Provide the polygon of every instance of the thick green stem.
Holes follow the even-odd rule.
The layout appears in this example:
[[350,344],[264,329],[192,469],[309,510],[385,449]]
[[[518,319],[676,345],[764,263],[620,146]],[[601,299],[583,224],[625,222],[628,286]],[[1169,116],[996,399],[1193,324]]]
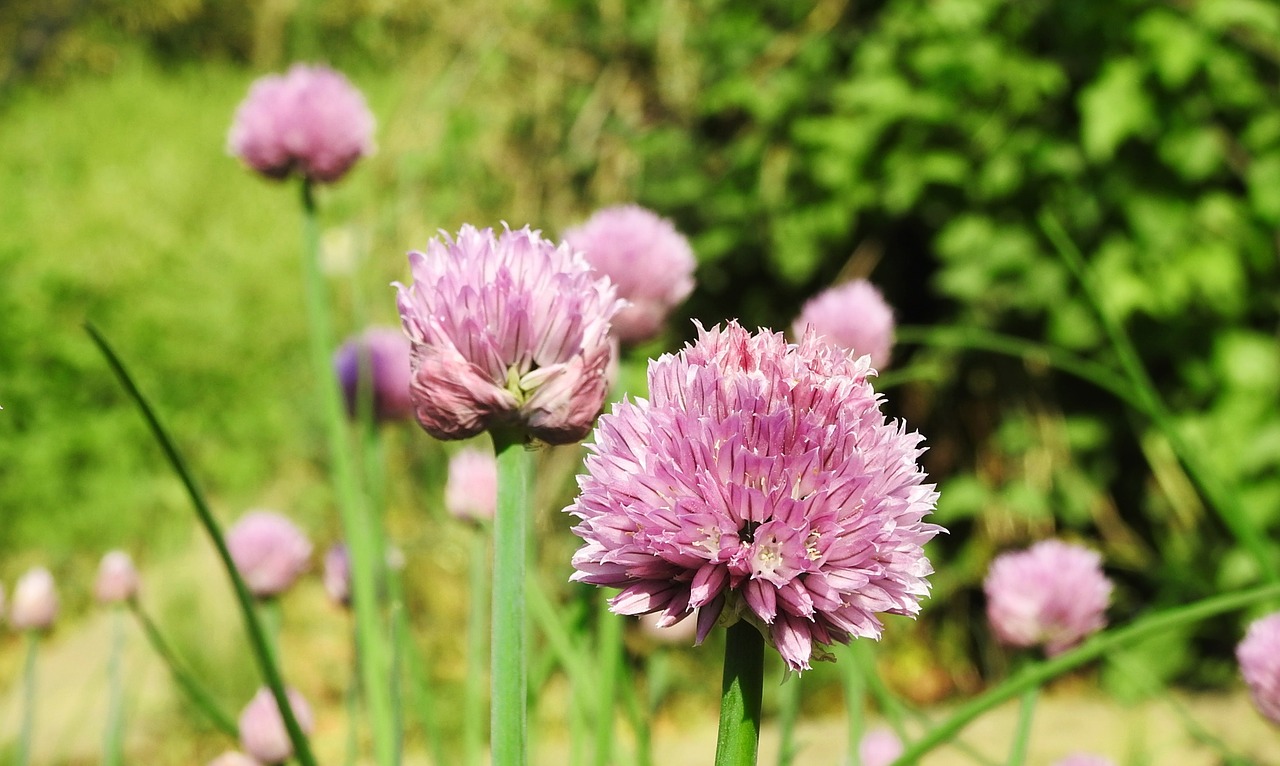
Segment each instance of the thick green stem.
[[614,709],[616,696],[617,676],[622,660],[622,632],[623,618],[609,611],[607,595],[602,590],[597,593],[597,621],[599,676],[595,681],[599,692],[595,732],[596,736],[594,759],[595,766],[607,766],[613,762]]
[[794,760],[796,751],[795,734],[795,727],[798,716],[801,698],[802,677],[797,675],[784,681],[779,692],[779,725],[780,733],[779,737],[778,766],[791,766]]
[[522,438],[514,434],[494,432],[493,437],[498,467],[499,495],[494,527],[494,575],[492,601],[491,688],[491,721],[490,734],[493,765],[498,766],[523,766],[527,761],[526,745],[527,741],[527,663],[525,633],[525,576],[527,552],[527,531],[532,504],[530,455]]
[[123,752],[123,710],[124,702],[122,664],[122,658],[124,647],[124,621],[123,608],[118,605],[111,609],[112,633],[110,653],[108,661],[108,710],[103,743],[103,766],[119,766],[124,763]]
[[715,766],[754,766],[757,760],[763,686],[764,638],[756,628],[743,619],[728,627],[726,641],[719,726]]
[[26,654],[23,679],[23,710],[18,752],[16,766],[27,766],[30,760],[33,743],[36,699],[36,660],[40,635],[38,630],[28,630],[26,636]]
[[1026,760],[1035,708],[1038,697],[1038,686],[1023,692],[1019,712],[1019,716],[1015,733],[1008,760],[1008,766],[1023,766]]
[[135,600],[130,600],[128,604],[142,628],[148,642],[167,667],[174,681],[194,706],[201,711],[212,724],[225,734],[233,738],[238,738],[238,725],[234,718],[221,709],[211,696],[177,657],[154,624]]
[[470,602],[468,624],[468,642],[467,671],[464,694],[464,719],[463,728],[464,766],[479,766],[484,738],[485,699],[483,694],[485,671],[485,658],[488,647],[488,608],[489,537],[483,528],[477,527],[472,530],[472,539],[470,569]]

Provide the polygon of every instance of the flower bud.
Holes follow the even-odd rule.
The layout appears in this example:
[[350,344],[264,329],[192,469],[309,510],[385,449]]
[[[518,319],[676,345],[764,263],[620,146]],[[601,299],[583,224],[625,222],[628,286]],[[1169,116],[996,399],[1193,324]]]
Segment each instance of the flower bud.
[[474,521],[491,520],[495,514],[497,499],[497,466],[495,457],[491,451],[467,447],[451,456],[445,491],[445,506],[452,515],[461,519]]
[[107,553],[101,560],[95,585],[95,593],[99,602],[105,604],[119,603],[135,598],[139,588],[139,577],[130,556],[123,551],[115,550]]
[[866,280],[858,279],[831,287],[812,298],[805,304],[793,327],[793,335],[800,339],[809,328],[827,341],[851,351],[855,356],[870,355],[872,367],[880,371],[889,364],[894,340],[895,320],[892,310],[879,290]]
[[364,393],[361,385],[366,382],[372,387],[372,414],[376,419],[384,421],[412,418],[414,410],[410,394],[410,343],[399,328],[369,328],[359,335],[348,339],[334,355],[334,365],[344,396],[349,416],[355,417],[359,412]]
[[[263,764],[278,764],[286,761],[293,756],[294,750],[278,706],[270,689],[262,687],[244,709],[239,719],[240,746],[252,757]],[[314,725],[311,709],[305,700],[296,690],[288,689],[286,693],[295,718],[304,734],[310,734]]]
[[46,630],[51,628],[57,616],[59,604],[54,578],[48,570],[41,566],[30,570],[19,579],[14,589],[10,615],[10,623],[16,630]]
[[312,546],[303,533],[287,518],[277,512],[258,510],[248,512],[226,532],[226,543],[234,563],[251,593],[260,598],[268,598],[279,594],[288,589],[299,576],[308,569]]

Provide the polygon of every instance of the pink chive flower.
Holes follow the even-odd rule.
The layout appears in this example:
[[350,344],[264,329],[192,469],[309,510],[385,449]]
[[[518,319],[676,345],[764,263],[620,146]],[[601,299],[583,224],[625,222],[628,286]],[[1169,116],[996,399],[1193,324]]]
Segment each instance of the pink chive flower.
[[590,266],[615,284],[620,298],[629,302],[613,319],[612,332],[621,343],[632,344],[651,339],[658,334],[671,311],[688,297],[694,287],[693,274],[696,264],[693,252],[686,238],[676,230],[672,222],[638,205],[621,205],[598,210],[583,224],[565,231],[564,240],[575,249],[582,251]]
[[261,599],[278,595],[288,589],[298,577],[308,569],[312,546],[304,534],[287,517],[272,511],[257,510],[246,513],[226,532],[226,543],[234,563],[250,592]]
[[410,394],[410,343],[399,328],[374,327],[346,340],[334,355],[334,367],[345,398],[348,414],[354,417],[359,413],[360,401],[364,395],[362,385],[362,366],[367,365],[367,379],[372,387],[372,413],[375,418],[385,421],[407,419],[413,417],[414,409]]
[[[270,690],[262,687],[243,710],[239,719],[240,746],[253,758],[264,764],[280,764],[292,757],[294,750],[278,706]],[[305,699],[295,690],[287,688],[286,693],[293,713],[304,734],[310,734],[315,726],[311,710]]]
[[807,328],[812,327],[817,334],[857,355],[870,355],[872,368],[883,369],[890,363],[895,327],[894,313],[879,290],[866,280],[858,279],[831,287],[812,298],[805,304],[793,327],[794,337],[801,337]]
[[229,751],[220,755],[209,762],[206,766],[261,766],[259,762],[242,753],[234,751]]
[[1257,620],[1250,625],[1245,637],[1237,647],[1236,654],[1243,678],[1248,686],[1255,705],[1261,714],[1273,723],[1280,724],[1280,611]]
[[349,553],[346,545],[339,543],[331,546],[326,553],[323,563],[323,586],[330,599],[337,605],[345,607],[350,605],[350,566]]
[[139,589],[139,575],[130,556],[125,551],[113,550],[104,555],[101,560],[95,585],[95,594],[98,601],[104,604],[121,603],[135,598]]
[[456,517],[466,520],[491,520],[495,514],[497,499],[497,466],[494,454],[490,451],[471,448],[466,448],[454,454],[450,459],[444,499],[447,510]]
[[609,383],[606,374],[614,351],[609,336],[610,319],[621,306],[610,283],[594,275],[581,255],[563,244],[558,246],[528,228],[496,234],[465,225],[454,240],[445,235],[430,242],[425,253],[409,253],[413,282],[409,287],[397,284],[399,313],[412,345],[412,395],[420,425],[439,439],[464,439],[489,429],[511,429],[552,444],[573,443],[584,437],[602,406]]
[[1100,555],[1083,547],[1056,540],[1045,540],[1024,551],[1001,554],[992,563],[983,585],[987,600],[987,615],[997,638],[1004,643],[1016,647],[1044,646],[1047,655],[1058,655],[1106,625],[1105,613],[1112,591],[1112,584],[1103,574]]
[[892,730],[884,727],[876,727],[867,731],[862,738],[859,745],[859,755],[861,766],[889,766],[904,753],[904,744]]
[[1115,762],[1105,757],[1090,754],[1076,753],[1067,756],[1055,762],[1052,766],[1115,766]]
[[281,180],[295,173],[312,182],[331,183],[341,179],[359,158],[372,153],[375,122],[361,93],[341,74],[326,67],[295,64],[283,75],[266,75],[253,83],[248,95],[238,108],[228,138],[228,151],[256,171],[269,178]]
[[610,601],[614,613],[634,615],[661,611],[663,624],[675,624],[698,608],[697,641],[702,642],[718,619],[746,619],[759,628],[792,670],[808,669],[817,644],[844,643],[855,637],[880,637],[879,613],[917,615],[932,569],[921,547],[942,529],[922,521],[936,503],[937,494],[918,464],[922,437],[885,418],[868,378],[869,360],[855,359],[808,333],[795,345],[774,332],[749,333],[735,322],[723,328],[699,329],[699,338],[676,355],[666,354],[648,365],[650,400],[622,401],[600,419],[580,480],[580,497],[566,510],[581,520],[573,531],[586,542],[573,558],[574,580],[623,590]]
[[9,620],[12,626],[18,631],[37,630],[46,630],[52,627],[58,613],[59,601],[53,576],[48,570],[42,567],[37,567],[28,571],[19,579],[14,588]]

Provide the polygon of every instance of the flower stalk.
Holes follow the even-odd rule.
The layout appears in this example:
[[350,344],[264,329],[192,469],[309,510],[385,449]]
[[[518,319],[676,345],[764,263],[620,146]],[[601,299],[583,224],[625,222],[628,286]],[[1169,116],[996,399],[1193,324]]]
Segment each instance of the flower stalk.
[[16,766],[26,766],[30,761],[34,735],[36,696],[36,663],[40,636],[38,630],[32,629],[26,631],[26,653],[23,678],[23,710]]
[[720,715],[715,766],[753,766],[757,760],[763,687],[764,639],[758,630],[745,620],[740,620],[727,628]]
[[521,435],[510,431],[494,431],[493,437],[499,480],[498,506],[494,521],[491,668],[491,749],[494,766],[521,766],[526,763],[527,667],[525,625],[525,578],[527,551],[527,528],[531,507],[531,477],[530,454]]
[[120,766],[124,763],[123,752],[123,723],[124,689],[122,667],[124,644],[124,617],[122,607],[117,604],[111,609],[112,633],[108,663],[108,715],[104,733],[103,756],[103,766]]

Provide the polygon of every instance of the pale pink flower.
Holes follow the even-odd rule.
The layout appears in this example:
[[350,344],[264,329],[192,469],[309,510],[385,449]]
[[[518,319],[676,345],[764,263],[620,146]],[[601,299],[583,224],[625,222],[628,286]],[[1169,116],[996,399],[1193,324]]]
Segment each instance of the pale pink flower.
[[273,511],[256,510],[245,513],[226,533],[226,543],[232,558],[248,589],[257,597],[266,598],[278,595],[288,589],[298,577],[308,569],[312,546],[304,534],[286,517]]
[[862,738],[859,745],[859,756],[861,766],[889,766],[904,753],[904,744],[891,729],[884,727],[876,727],[867,731]]
[[1280,724],[1280,611],[1254,621],[1250,626],[1245,637],[1237,647],[1236,654],[1243,678],[1248,686],[1255,705],[1261,714],[1273,723]]
[[[334,367],[345,398],[348,414],[354,417],[358,412],[364,392],[361,381],[368,381],[372,389],[372,415],[379,420],[401,420],[413,417],[414,409],[410,393],[410,345],[408,339],[399,328],[375,327],[346,340],[334,355]],[[362,368],[368,371],[362,374]]]
[[1076,753],[1067,756],[1055,762],[1052,766],[1115,766],[1115,762],[1105,757],[1090,754],[1080,753]]
[[327,551],[323,561],[323,585],[330,599],[340,606],[349,606],[351,596],[349,552],[345,544],[339,543],[331,546]]
[[55,581],[50,571],[42,567],[36,567],[26,572],[17,582],[14,588],[9,618],[11,625],[17,630],[46,630],[52,627],[58,613],[59,603]]
[[[265,764],[280,764],[292,757],[294,750],[278,706],[270,688],[261,688],[241,713],[239,720],[240,745],[254,759]],[[303,734],[310,734],[314,727],[312,712],[306,701],[296,690],[287,689],[286,694],[294,716]]]
[[95,588],[96,599],[100,602],[106,604],[125,602],[135,598],[139,589],[139,575],[129,554],[120,550],[113,550],[104,555],[100,562]]
[[515,429],[523,435],[554,444],[571,443],[584,437],[602,406],[609,385],[605,374],[614,351],[609,338],[609,321],[620,306],[611,283],[596,276],[581,256],[566,245],[557,246],[528,228],[496,234],[465,225],[454,240],[445,235],[430,242],[425,253],[410,253],[413,282],[410,286],[398,285],[398,305],[404,327],[413,345],[411,390],[419,422],[433,437],[460,440],[490,429]]
[[567,510],[582,521],[573,529],[586,543],[573,557],[574,580],[623,589],[611,602],[613,612],[634,615],[662,611],[662,624],[675,624],[697,609],[698,641],[703,640],[718,620],[747,619],[763,632],[792,670],[808,669],[817,644],[844,643],[855,637],[880,637],[880,613],[917,615],[932,570],[922,548],[941,528],[923,521],[938,497],[919,465],[922,437],[885,418],[869,380],[868,359],[856,359],[809,334],[793,345],[776,333],[751,334],[734,322],[723,328],[700,329],[697,341],[680,352],[649,362],[649,398],[618,403],[600,421],[580,481],[581,494]]
[[466,520],[491,520],[495,514],[497,499],[497,463],[492,451],[466,447],[450,457],[448,475],[444,495],[446,509],[456,517]]
[[1106,625],[1105,613],[1112,591],[1112,584],[1103,574],[1100,555],[1084,547],[1057,540],[1045,540],[1024,551],[1001,554],[992,563],[983,585],[987,600],[987,615],[996,636],[1002,642],[1015,647],[1043,646],[1049,656],[1063,652]]
[[374,120],[361,93],[341,74],[327,67],[296,64],[283,75],[267,75],[254,82],[248,95],[238,108],[228,138],[228,151],[265,176],[279,180],[296,173],[312,182],[329,183],[337,181],[362,157],[373,152]]
[[810,326],[819,335],[857,355],[870,355],[873,369],[884,369],[890,362],[894,339],[895,321],[893,312],[878,289],[866,280],[858,279],[831,287],[812,298],[805,304],[793,327],[793,334],[799,338]]
[[619,297],[629,302],[612,320],[612,332],[621,343],[632,344],[651,339],[659,333],[672,310],[686,299],[694,287],[695,258],[687,239],[677,231],[671,221],[637,205],[619,205],[598,210],[585,223],[564,232],[564,240],[572,247],[582,252],[590,265],[616,285]]
[[229,751],[220,755],[209,762],[206,766],[262,766],[259,762],[242,753],[235,751]]

